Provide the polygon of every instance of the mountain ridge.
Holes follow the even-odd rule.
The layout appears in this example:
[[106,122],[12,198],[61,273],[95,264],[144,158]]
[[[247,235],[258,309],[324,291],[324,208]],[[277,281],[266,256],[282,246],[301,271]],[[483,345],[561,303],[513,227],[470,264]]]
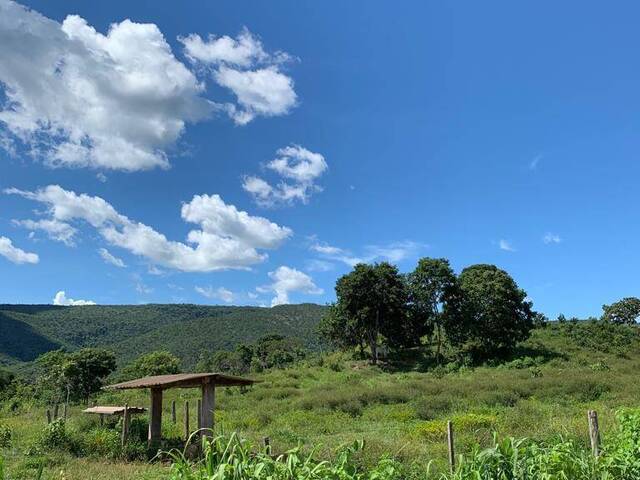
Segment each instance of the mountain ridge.
[[184,367],[193,366],[202,351],[231,350],[239,343],[250,343],[267,334],[277,334],[300,338],[308,349],[321,349],[321,343],[316,334],[317,324],[324,314],[326,306],[308,303],[270,307],[181,304],[113,305],[67,306],[11,304],[0,304],[0,365],[14,365],[32,361],[39,355],[58,348],[70,350],[86,347],[101,347],[116,351],[120,365],[143,353],[155,350],[169,350],[181,359]]

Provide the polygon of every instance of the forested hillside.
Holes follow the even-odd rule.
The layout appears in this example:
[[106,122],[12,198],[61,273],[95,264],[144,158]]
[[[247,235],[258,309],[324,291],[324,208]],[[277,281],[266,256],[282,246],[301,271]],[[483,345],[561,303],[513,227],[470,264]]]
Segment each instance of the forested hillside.
[[42,353],[59,348],[74,349],[92,346],[104,347],[117,352],[119,362],[125,362],[142,353],[159,349],[168,350],[180,357],[186,367],[195,363],[200,352],[230,349],[240,342],[252,342],[265,335],[274,333],[300,338],[307,347],[314,349],[319,347],[316,332],[316,327],[326,307],[312,304],[286,305],[270,308],[187,305],[94,306],[59,307],[47,305],[0,305],[0,364],[9,365],[33,360]]

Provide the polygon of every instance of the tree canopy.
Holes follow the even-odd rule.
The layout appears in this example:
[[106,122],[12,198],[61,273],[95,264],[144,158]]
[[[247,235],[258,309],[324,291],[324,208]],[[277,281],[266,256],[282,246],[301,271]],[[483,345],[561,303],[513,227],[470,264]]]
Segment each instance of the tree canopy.
[[517,343],[526,339],[534,325],[534,318],[543,323],[544,316],[536,316],[526,294],[505,271],[493,265],[475,265],[465,268],[457,278],[446,259],[422,258],[414,271],[405,276],[399,273],[397,267],[385,262],[373,265],[357,264],[350,273],[341,277],[336,284],[336,301],[320,324],[320,333],[335,345],[344,348],[368,346],[373,363],[377,360],[378,343],[381,338],[391,347],[404,348],[419,345],[424,334],[430,335],[438,358],[445,343],[458,352],[469,354],[479,359],[504,355],[512,351]]
[[640,317],[640,299],[633,297],[626,297],[610,305],[603,305],[603,314],[602,319],[611,323],[626,324],[632,325],[636,323]]
[[532,303],[528,301],[526,292],[518,287],[516,283],[509,274],[493,265],[479,264],[465,268],[458,277],[459,292],[448,306],[446,331],[452,343],[467,352],[482,358],[505,355],[511,352],[518,342],[525,340],[533,327],[534,312],[532,310]]
[[85,348],[70,353],[60,350],[48,352],[37,359],[38,375],[37,382],[39,395],[47,401],[58,403],[67,399],[88,401],[91,395],[100,390],[103,385],[103,380],[116,369],[116,358],[113,352],[97,348]]
[[392,348],[404,347],[417,344],[420,334],[420,326],[408,316],[406,307],[408,299],[407,286],[404,278],[395,266],[385,262],[372,265],[364,264],[357,264],[352,271],[338,279],[336,286],[337,301],[321,326],[321,331],[329,338],[345,346],[369,346],[372,362],[376,363],[378,359],[378,344],[380,336]]
[[122,376],[126,380],[150,376],[176,374],[180,372],[180,359],[168,351],[154,351],[140,356],[124,368]]
[[424,329],[425,333],[432,335],[436,343],[436,357],[440,357],[444,335],[442,323],[444,306],[455,293],[456,283],[456,277],[447,259],[441,258],[421,258],[418,263],[416,269],[407,275],[409,303],[409,312]]

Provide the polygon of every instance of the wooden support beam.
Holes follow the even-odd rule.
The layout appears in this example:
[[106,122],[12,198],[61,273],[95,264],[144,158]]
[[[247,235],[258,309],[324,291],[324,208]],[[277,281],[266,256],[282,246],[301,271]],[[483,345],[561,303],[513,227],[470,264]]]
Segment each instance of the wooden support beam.
[[130,420],[130,415],[128,407],[128,404],[125,404],[124,412],[123,413],[122,433],[121,442],[123,448],[126,444],[128,439],[129,434]]
[[162,389],[158,388],[151,388],[150,414],[148,441],[149,448],[156,448],[160,445],[161,437],[162,407]]
[[203,435],[211,437],[213,435],[215,402],[215,383],[211,381],[205,381],[202,387],[202,428],[207,430],[203,431]]
[[202,403],[201,399],[197,399],[197,428],[199,431],[202,427]]
[[591,446],[593,455],[597,458],[600,454],[600,438],[597,412],[589,409],[588,413],[589,433]]
[[174,399],[172,402],[171,414],[172,416],[172,423],[175,424],[177,420],[176,415],[176,402]]
[[455,472],[455,458],[454,439],[454,435],[452,422],[448,420],[447,425],[447,435],[448,455],[450,470],[451,474]]
[[188,440],[191,433],[190,431],[189,406],[189,402],[185,400],[184,417],[185,441]]

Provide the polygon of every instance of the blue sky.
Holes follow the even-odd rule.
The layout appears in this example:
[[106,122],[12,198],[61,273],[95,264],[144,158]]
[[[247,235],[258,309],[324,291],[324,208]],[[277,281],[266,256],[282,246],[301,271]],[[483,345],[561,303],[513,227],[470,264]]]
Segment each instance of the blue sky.
[[0,189],[0,303],[70,303],[71,299],[107,303],[167,302],[265,304],[332,301],[334,281],[357,261],[393,260],[404,271],[411,270],[420,256],[448,257],[457,271],[472,263],[493,263],[507,270],[528,293],[537,309],[549,315],[598,315],[602,304],[639,293],[637,246],[640,227],[636,219],[640,112],[640,68],[635,48],[640,42],[638,2],[507,2],[190,2],[179,5],[167,2],[25,2],[31,10],[0,0]]

